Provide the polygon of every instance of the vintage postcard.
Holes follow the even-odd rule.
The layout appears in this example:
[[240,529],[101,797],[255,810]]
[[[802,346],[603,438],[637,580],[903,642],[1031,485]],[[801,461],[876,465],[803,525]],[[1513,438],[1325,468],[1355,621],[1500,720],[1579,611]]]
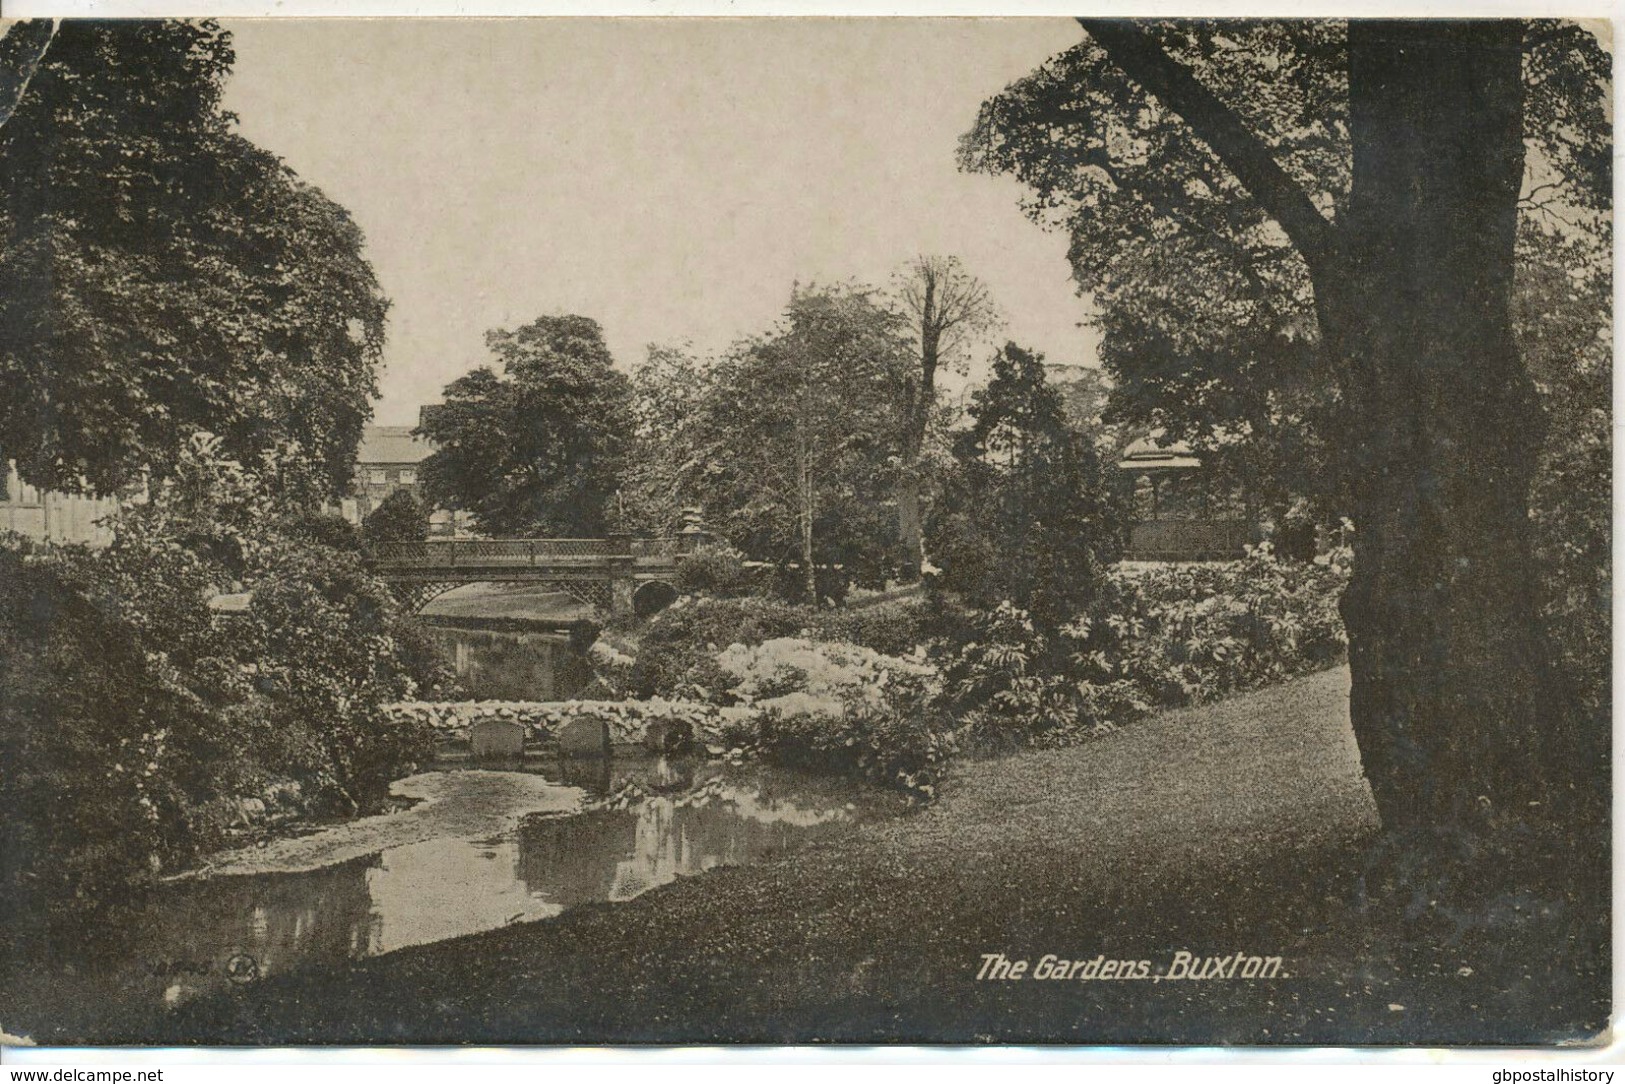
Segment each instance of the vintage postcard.
[[931,1043],[1589,1047],[1609,1042],[1611,999],[1612,28],[1588,21],[1083,18],[14,20],[0,25],[0,1034],[6,1046]]

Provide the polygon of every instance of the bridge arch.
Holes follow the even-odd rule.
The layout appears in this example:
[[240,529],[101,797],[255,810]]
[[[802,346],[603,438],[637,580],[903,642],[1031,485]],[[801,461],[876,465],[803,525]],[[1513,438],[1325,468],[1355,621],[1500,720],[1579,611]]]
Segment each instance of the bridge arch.
[[678,598],[678,591],[672,583],[662,580],[651,579],[638,584],[633,593],[632,600],[634,613],[640,617],[649,617],[671,605]]
[[561,591],[607,614],[654,614],[676,599],[674,581],[678,563],[691,552],[693,540],[685,537],[649,539],[618,537],[602,539],[479,539],[377,544],[369,549],[365,560],[373,573],[386,581],[404,606],[414,612],[445,591],[467,583],[527,583]]

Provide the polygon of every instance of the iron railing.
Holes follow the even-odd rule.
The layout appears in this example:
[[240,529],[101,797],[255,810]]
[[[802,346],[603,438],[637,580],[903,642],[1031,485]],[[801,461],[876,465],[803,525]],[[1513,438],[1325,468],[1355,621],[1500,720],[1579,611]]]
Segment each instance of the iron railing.
[[565,563],[597,564],[613,558],[673,558],[689,551],[689,540],[679,537],[645,539],[468,539],[378,543],[368,547],[367,556],[373,565],[401,567],[519,566],[555,565]]

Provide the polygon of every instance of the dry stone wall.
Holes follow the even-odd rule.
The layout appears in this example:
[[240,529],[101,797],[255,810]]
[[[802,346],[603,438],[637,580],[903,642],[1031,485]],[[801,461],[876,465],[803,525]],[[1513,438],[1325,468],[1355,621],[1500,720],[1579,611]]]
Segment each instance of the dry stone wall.
[[724,727],[731,723],[747,724],[753,720],[754,709],[746,707],[720,707],[700,702],[655,699],[626,701],[575,700],[556,702],[490,700],[451,702],[408,701],[385,705],[386,716],[401,722],[427,721],[444,742],[468,741],[471,728],[478,723],[497,720],[524,726],[527,743],[542,743],[555,740],[563,727],[577,719],[596,719],[605,723],[615,744],[641,743],[654,724],[687,723],[700,743],[714,744],[720,741]]

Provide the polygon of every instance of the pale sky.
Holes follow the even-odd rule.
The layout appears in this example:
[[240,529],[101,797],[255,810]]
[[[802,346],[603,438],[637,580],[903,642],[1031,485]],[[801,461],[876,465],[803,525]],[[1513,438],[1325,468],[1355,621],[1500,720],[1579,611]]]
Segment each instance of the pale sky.
[[1043,232],[1022,215],[1015,180],[958,172],[955,147],[983,100],[1080,38],[1066,19],[764,20],[555,20],[229,21],[239,57],[224,104],[241,116],[241,130],[352,212],[367,237],[366,252],[392,304],[376,422],[408,425],[450,380],[487,360],[483,332],[566,311],[596,318],[623,369],[642,361],[647,343],[690,341],[704,354],[771,327],[796,283],[860,280],[883,286],[906,260],[922,252],[955,255],[987,283],[1008,320],[1003,334],[1064,364],[1094,364],[1094,339],[1069,278],[1064,235]]

